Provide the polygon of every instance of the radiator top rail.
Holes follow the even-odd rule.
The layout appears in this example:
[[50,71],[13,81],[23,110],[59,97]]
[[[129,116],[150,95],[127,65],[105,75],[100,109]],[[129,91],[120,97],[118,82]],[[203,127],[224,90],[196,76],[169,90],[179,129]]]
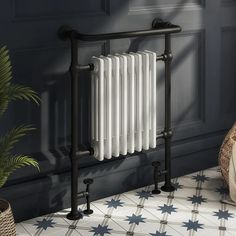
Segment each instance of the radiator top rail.
[[181,27],[177,25],[172,24],[169,22],[165,22],[159,18],[155,18],[152,23],[152,29],[135,31],[120,32],[101,34],[90,35],[88,34],[83,34],[72,28],[68,26],[61,26],[59,29],[58,34],[60,39],[64,40],[71,39],[75,39],[83,41],[99,41],[116,39],[127,38],[146,36],[162,35],[167,34],[177,33],[181,31]]

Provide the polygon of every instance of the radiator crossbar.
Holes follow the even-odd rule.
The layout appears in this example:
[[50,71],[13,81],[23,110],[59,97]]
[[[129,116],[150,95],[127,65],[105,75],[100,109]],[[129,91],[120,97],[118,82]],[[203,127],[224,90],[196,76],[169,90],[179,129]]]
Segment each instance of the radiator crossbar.
[[[83,71],[92,71],[94,70],[94,66],[91,62],[91,64],[85,65],[81,65],[79,64],[75,66],[76,70],[80,71],[78,72]],[[156,61],[165,61],[168,56],[169,55],[163,54],[162,55],[158,55],[156,58]]]

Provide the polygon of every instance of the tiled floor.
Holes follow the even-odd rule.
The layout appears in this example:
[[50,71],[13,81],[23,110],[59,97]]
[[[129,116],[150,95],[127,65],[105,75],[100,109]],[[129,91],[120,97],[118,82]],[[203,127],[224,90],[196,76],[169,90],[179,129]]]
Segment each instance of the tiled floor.
[[[70,211],[67,210],[23,222],[17,225],[17,235],[27,236],[29,235],[36,236],[40,235],[61,236],[104,236],[111,235],[115,236],[122,235],[129,235],[142,236],[146,235],[157,236],[176,236],[183,235],[194,236],[192,235],[209,236],[229,236],[236,235],[236,207],[219,202],[228,196],[228,190],[223,184],[221,175],[217,168],[213,168],[181,177],[173,180],[177,190],[172,193],[165,193],[163,192],[159,195],[152,195],[150,191],[154,188],[150,186],[103,199],[92,203],[93,215],[86,216],[80,221],[68,221],[65,216]],[[79,206],[82,209],[86,206]]]

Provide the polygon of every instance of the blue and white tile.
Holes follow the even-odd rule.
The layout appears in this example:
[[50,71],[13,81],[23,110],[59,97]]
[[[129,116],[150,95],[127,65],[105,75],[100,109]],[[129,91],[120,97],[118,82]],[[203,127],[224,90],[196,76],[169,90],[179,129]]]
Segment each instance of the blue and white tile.
[[70,224],[64,220],[64,218],[57,217],[53,215],[49,217],[39,217],[33,220],[23,223],[24,228],[33,235],[57,235],[66,235],[67,232],[69,228]]

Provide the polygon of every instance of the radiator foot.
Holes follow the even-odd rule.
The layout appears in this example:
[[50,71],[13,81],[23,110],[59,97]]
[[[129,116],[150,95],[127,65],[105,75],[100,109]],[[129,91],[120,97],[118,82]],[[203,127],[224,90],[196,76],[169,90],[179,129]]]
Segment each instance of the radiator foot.
[[171,182],[169,183],[164,183],[166,184],[162,186],[161,189],[162,191],[167,192],[172,192],[176,190],[174,186],[173,186]]
[[152,189],[152,194],[157,195],[161,193],[162,192],[158,189],[154,189],[153,191]]
[[86,215],[88,215],[93,214],[93,210],[89,209],[90,210],[87,209],[82,212]]
[[75,213],[69,212],[71,213],[67,214],[67,219],[72,220],[78,220],[83,218],[83,215],[78,211]]

